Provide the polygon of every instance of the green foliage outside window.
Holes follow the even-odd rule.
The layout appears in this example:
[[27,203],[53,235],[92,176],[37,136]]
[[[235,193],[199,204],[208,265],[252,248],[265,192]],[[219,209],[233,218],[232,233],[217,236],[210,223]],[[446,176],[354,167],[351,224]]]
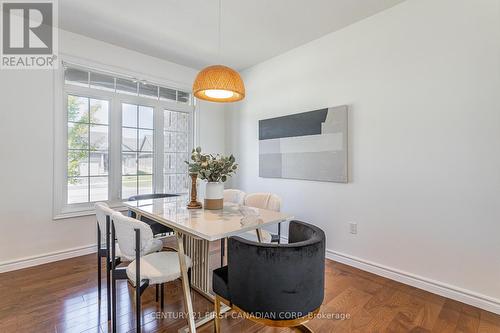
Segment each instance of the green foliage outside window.
[[95,146],[90,145],[89,139],[90,123],[95,122],[95,114],[100,110],[101,106],[100,104],[95,104],[90,107],[90,112],[87,112],[80,116],[79,113],[80,108],[83,103],[78,97],[69,95],[68,98],[68,119],[75,122],[68,132],[68,147],[72,147],[68,152],[68,183],[73,185],[78,183],[75,177],[79,176],[79,165],[81,161],[87,158],[89,153],[97,150]]

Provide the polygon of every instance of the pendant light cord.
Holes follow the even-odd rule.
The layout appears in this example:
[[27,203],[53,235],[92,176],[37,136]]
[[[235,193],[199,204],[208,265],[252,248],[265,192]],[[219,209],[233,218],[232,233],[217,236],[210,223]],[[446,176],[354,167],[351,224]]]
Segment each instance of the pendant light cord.
[[220,62],[221,54],[221,1],[223,0],[219,0],[218,3],[218,56]]

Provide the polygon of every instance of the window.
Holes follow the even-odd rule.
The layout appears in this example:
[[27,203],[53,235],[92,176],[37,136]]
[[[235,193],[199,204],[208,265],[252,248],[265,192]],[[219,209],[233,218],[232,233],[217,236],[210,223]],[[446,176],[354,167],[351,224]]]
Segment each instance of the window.
[[69,204],[76,203],[108,200],[108,193],[109,139],[108,135],[109,131],[108,119],[109,111],[109,101],[71,95],[67,95],[68,129],[67,141],[68,145],[67,180],[68,196],[67,200]]
[[190,149],[189,140],[190,118],[189,113],[166,110],[164,110],[164,171],[164,191],[167,193],[188,193],[187,163],[183,162],[189,160],[189,153]]
[[153,193],[154,137],[153,132],[154,124],[152,107],[122,103],[122,200],[134,195]]
[[138,80],[129,76],[112,74],[108,72],[89,70],[83,67],[66,64],[61,72],[62,84],[60,93],[63,107],[61,112],[56,112],[56,161],[55,174],[62,177],[56,177],[54,188],[54,209],[56,218],[77,215],[81,212],[92,211],[94,202],[105,201],[116,207],[132,195],[155,193],[188,193],[187,167],[184,161],[188,159],[193,145],[193,101],[190,93],[173,88],[159,85],[143,80]]

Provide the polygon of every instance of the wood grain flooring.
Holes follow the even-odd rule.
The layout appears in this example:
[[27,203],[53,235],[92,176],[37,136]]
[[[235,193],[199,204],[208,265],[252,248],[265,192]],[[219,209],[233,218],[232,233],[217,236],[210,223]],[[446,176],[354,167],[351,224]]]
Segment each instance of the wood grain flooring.
[[[500,316],[356,269],[342,264],[327,260],[325,298],[318,318],[313,319],[308,325],[316,332],[397,332],[422,333],[426,332],[487,333],[500,333]],[[99,307],[97,300],[96,261],[94,254],[11,272],[0,274],[0,333],[16,332],[39,333],[49,332],[94,333],[106,333],[110,328],[107,320],[105,296]],[[180,280],[167,284],[165,312],[161,314],[154,298],[154,287],[150,287],[143,296],[143,332],[176,332],[187,323],[181,314],[184,309]],[[126,281],[119,281],[118,286],[118,332],[134,332],[133,292]],[[231,314],[222,321],[222,332],[291,332],[291,330],[268,328]],[[195,311],[201,314],[212,310],[212,304],[203,297],[192,292]],[[215,244],[211,251],[211,262],[218,263],[219,250]],[[213,331],[213,324],[209,323],[197,331],[205,333]]]

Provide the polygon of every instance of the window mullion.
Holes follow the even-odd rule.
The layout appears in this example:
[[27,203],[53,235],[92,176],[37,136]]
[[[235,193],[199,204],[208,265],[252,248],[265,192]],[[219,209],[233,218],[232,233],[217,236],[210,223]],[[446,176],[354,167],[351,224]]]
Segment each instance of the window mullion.
[[190,153],[195,146],[196,142],[197,139],[195,133],[196,125],[196,112],[197,111],[193,110],[188,113],[189,117],[188,122],[188,153]]
[[136,194],[139,195],[139,187],[140,189],[139,181],[140,177],[139,176],[139,165],[140,151],[140,147],[139,132],[140,134],[139,125],[140,127],[139,119],[140,115],[139,114],[139,105],[136,105],[136,112],[137,122],[136,135],[137,139],[136,140],[136,150],[137,148],[136,155]]
[[90,163],[91,161],[90,157],[91,149],[91,124],[90,126],[91,120],[91,113],[90,98],[87,99],[88,120],[88,138],[87,164],[88,162],[87,169],[87,191],[87,196],[89,203],[91,200],[91,181],[90,177],[91,171],[90,173],[91,167]]
[[109,175],[109,200],[113,202],[116,201],[120,201],[121,185],[121,126],[122,122],[121,115],[121,104],[115,96],[111,101],[110,112],[110,119],[109,123],[110,129],[110,143],[109,156],[110,160]]
[[164,193],[164,172],[163,168],[164,162],[164,130],[163,126],[164,122],[163,108],[158,104],[157,104],[154,110],[154,140],[155,144],[154,151],[154,164],[153,181],[154,193]]

